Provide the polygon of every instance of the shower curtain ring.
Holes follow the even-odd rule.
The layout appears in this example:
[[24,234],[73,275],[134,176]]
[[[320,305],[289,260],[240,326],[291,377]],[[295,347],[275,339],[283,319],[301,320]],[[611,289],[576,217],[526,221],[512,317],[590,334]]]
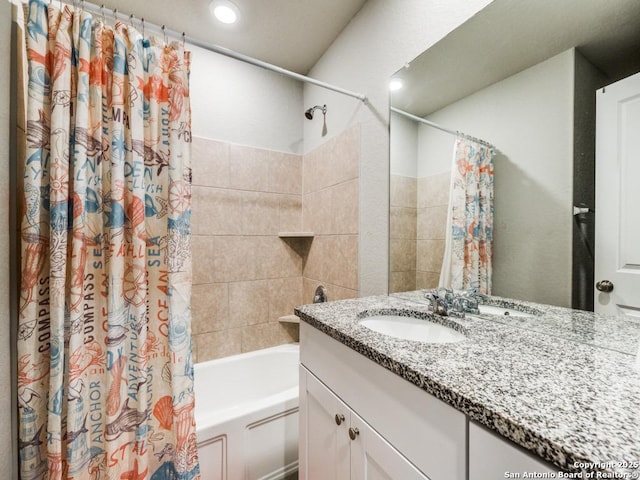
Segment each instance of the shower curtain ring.
[[186,36],[185,32],[182,32],[182,46],[184,50],[185,47],[185,42]]
[[135,15],[131,14],[129,16],[129,26],[133,29],[134,27],[133,22],[134,16]]
[[106,19],[104,9],[104,4],[102,4],[100,8],[100,11],[103,23],[106,24]]
[[163,37],[165,45],[166,45],[167,41],[167,37],[166,32],[165,25],[162,25],[161,29],[163,34]]
[[114,22],[117,22],[117,18],[118,10],[117,8],[114,8],[112,14],[113,12],[113,16]]
[[143,41],[145,38],[145,23],[144,18],[141,18],[141,21],[142,35]]

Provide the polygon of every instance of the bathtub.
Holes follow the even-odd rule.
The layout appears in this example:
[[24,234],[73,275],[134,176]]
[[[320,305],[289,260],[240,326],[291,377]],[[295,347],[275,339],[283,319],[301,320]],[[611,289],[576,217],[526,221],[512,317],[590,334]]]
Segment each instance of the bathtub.
[[295,343],[195,364],[195,389],[196,399],[195,412],[199,459],[203,480],[271,480],[295,478],[298,467],[298,378],[299,346]]

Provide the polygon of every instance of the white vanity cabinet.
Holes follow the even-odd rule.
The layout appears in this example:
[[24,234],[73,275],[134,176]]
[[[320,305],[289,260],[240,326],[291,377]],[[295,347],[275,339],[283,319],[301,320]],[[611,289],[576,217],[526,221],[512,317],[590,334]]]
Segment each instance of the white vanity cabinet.
[[492,480],[500,478],[556,478],[552,476],[543,476],[543,474],[558,474],[558,469],[536,457],[484,427],[469,421],[469,480]]
[[[388,479],[467,480],[467,423],[466,416],[407,381],[302,321],[300,332],[301,385],[300,398],[300,478],[304,480],[363,479]],[[357,429],[358,433],[351,441],[349,429]]]
[[344,480],[352,479],[375,480],[381,479],[430,480],[415,467],[368,424],[346,405],[312,374],[304,367],[300,367],[301,396],[300,401],[301,423],[300,437],[301,449],[299,475],[301,479]]

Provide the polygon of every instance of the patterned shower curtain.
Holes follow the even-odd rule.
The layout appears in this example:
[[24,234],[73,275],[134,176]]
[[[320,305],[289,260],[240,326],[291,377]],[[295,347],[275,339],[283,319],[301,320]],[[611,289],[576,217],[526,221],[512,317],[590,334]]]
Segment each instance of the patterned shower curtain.
[[30,0],[26,8],[26,60],[28,67],[26,129],[21,236],[21,289],[18,340],[19,445],[21,479],[199,479],[195,429],[190,320],[191,270],[190,227],[190,111],[188,77],[189,55],[178,42],[167,46],[156,39],[145,39],[132,27],[118,22],[113,29],[84,11]]
[[490,147],[464,137],[458,137],[455,144],[444,257],[440,279],[440,286],[457,290],[476,289],[479,293],[491,294],[493,239],[493,181],[494,169],[493,164],[494,150]]

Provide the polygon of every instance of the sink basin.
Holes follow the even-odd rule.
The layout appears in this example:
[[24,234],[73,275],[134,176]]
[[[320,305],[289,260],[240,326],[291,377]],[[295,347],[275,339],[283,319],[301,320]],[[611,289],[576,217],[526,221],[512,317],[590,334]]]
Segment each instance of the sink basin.
[[509,308],[491,305],[479,305],[480,314],[486,314],[503,316],[524,317],[529,317],[533,316],[532,314]]
[[449,327],[423,319],[390,314],[382,314],[368,316],[359,320],[359,324],[367,328],[379,333],[396,338],[421,342],[442,344],[458,342],[464,340],[465,335]]

